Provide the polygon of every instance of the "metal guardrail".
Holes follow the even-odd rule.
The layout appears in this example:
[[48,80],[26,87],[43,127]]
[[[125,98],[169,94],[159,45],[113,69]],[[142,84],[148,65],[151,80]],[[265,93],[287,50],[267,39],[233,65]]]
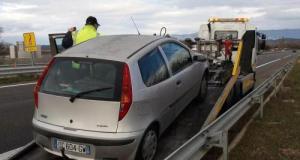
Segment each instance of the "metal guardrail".
[[[0,65],[0,68],[4,68],[17,67],[21,67],[32,66],[32,64],[3,64],[5,65]],[[48,63],[35,63],[34,66],[44,66]]]
[[[266,80],[254,90],[233,106],[226,112],[210,124],[204,128],[199,132],[180,147],[168,156],[165,160],[199,160],[208,152],[210,148],[214,146],[218,147],[223,148],[223,159],[226,160],[228,159],[228,132],[231,127],[255,104],[260,104],[259,108],[254,115],[260,114],[261,118],[263,115],[263,107],[278,90],[281,85],[287,74],[292,68],[294,63],[290,62]],[[265,93],[271,90],[269,89],[273,89],[273,90],[266,99],[265,97]]]
[[11,68],[13,67],[9,68],[0,68],[0,77],[4,77],[16,75],[23,74],[37,74],[42,72],[45,66],[30,66],[28,67],[17,67]]

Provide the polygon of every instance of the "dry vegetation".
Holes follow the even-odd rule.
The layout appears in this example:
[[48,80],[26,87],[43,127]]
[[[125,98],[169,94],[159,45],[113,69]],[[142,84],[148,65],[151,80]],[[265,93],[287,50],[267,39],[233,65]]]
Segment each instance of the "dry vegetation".
[[251,160],[255,159],[260,160],[300,160],[300,78],[300,61],[299,59],[294,68],[290,73],[283,85],[283,87],[278,95],[271,100],[265,107],[265,114],[263,119],[258,119],[253,122],[249,127],[244,137],[237,147],[230,153],[230,160]]
[[280,39],[276,40],[267,40],[266,45],[266,49],[278,48],[281,49],[285,48],[294,49],[300,49],[300,39]]

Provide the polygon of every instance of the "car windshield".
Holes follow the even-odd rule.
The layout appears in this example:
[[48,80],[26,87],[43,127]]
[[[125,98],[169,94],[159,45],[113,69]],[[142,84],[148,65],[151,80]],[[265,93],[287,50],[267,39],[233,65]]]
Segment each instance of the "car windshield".
[[56,58],[44,80],[42,84],[40,92],[71,97],[81,92],[83,92],[97,88],[106,88],[108,87],[113,89],[96,92],[92,92],[81,96],[81,98],[92,99],[97,99],[118,101],[120,98],[122,67],[123,66],[121,62],[110,61],[104,60],[99,60],[84,58]]
[[215,40],[222,39],[226,39],[227,37],[233,39],[233,40],[237,40],[238,38],[238,32],[236,31],[215,31],[215,35],[214,36]]

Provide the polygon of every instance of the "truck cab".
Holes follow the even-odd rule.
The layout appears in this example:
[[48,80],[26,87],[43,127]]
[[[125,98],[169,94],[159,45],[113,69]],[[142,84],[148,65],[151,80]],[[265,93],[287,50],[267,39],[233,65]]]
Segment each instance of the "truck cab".
[[256,61],[257,55],[261,47],[259,47],[260,42],[262,38],[266,36],[257,32],[257,27],[253,25],[249,24],[249,18],[211,18],[208,20],[209,24],[202,24],[199,31],[198,35],[200,38],[200,44],[202,44],[200,47],[200,52],[205,52],[211,54],[211,56],[220,60],[225,60],[224,48],[222,44],[227,37],[231,37],[233,44],[232,51],[232,60],[234,64],[237,52],[238,45],[241,40],[246,32],[247,31],[252,31],[254,35],[254,46],[252,51],[252,55],[251,64],[254,72],[256,68]]
[[[208,20],[208,24],[202,24],[199,31],[198,36],[195,40],[197,53],[204,55],[210,60],[209,74],[210,75],[209,82],[210,85],[225,87],[224,86],[228,85],[229,80],[234,76],[233,71],[234,64],[240,67],[237,79],[228,96],[226,99],[227,106],[230,106],[237,101],[247,94],[254,88],[255,84],[255,79],[257,55],[260,49],[262,49],[264,45],[265,36],[257,31],[257,27],[250,24],[248,18],[211,18]],[[224,43],[226,38],[229,38],[232,42],[232,56],[231,60],[226,60],[225,55],[225,50]]]

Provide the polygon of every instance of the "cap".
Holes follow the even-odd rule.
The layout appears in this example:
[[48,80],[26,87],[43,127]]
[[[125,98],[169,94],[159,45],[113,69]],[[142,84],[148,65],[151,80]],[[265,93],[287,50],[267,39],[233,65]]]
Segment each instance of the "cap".
[[97,19],[95,17],[91,16],[89,16],[86,20],[86,25],[90,24],[91,25],[96,25],[100,26],[100,24],[98,24]]

